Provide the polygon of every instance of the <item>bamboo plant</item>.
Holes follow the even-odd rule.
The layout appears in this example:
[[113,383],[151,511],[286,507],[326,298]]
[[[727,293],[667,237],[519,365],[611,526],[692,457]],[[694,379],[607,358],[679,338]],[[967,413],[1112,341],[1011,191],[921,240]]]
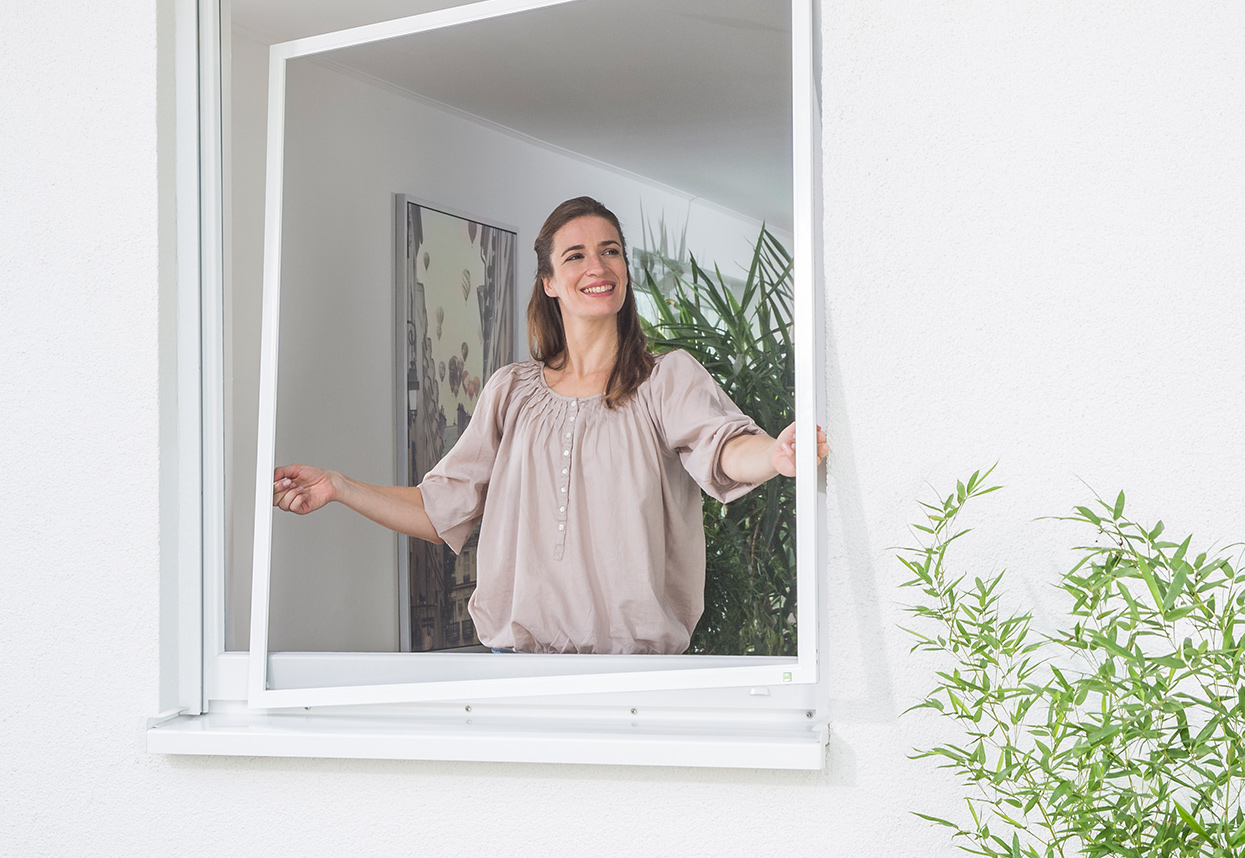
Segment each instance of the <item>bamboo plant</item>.
[[925,504],[925,521],[914,526],[922,544],[902,550],[900,558],[911,577],[904,583],[923,597],[908,610],[918,620],[913,651],[938,654],[943,666],[931,691],[914,709],[933,712],[950,722],[960,740],[916,750],[915,757],[936,760],[955,773],[968,791],[964,816],[954,821],[921,813],[917,815],[947,828],[963,851],[982,856],[1135,856],[1148,858],[1245,856],[1245,746],[1245,576],[1226,554],[1195,553],[1191,538],[1167,540],[1162,522],[1147,527],[1126,516],[1123,491],[1111,503],[1099,500],[1062,519],[1080,525],[1094,541],[1077,549],[1079,559],[1058,583],[1072,604],[1062,627],[1039,633],[1029,611],[1009,612],[999,606],[1006,573],[978,576],[953,570],[949,549],[968,532],[956,523],[966,503],[995,490],[987,472],[974,474],[939,503]]

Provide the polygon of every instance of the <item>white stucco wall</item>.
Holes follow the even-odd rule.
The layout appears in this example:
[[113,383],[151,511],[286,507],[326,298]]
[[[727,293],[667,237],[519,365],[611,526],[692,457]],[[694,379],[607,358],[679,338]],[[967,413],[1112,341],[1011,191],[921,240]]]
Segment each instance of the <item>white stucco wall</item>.
[[1245,285],[1245,6],[1219,3],[1052,2],[880,4],[866,0],[824,5],[825,184],[833,555],[829,558],[835,731],[825,774],[147,756],[142,719],[158,710],[158,275],[155,3],[6,5],[0,13],[0,193],[0,852],[7,855],[311,855],[427,853],[521,855],[953,855],[950,844],[907,811],[954,812],[956,792],[944,775],[905,758],[906,749],[937,734],[926,719],[897,716],[920,695],[928,676],[897,630],[900,574],[887,547],[904,541],[917,498],[996,458],[1007,490],[982,503],[964,556],[986,568],[1013,568],[1016,596],[1052,611],[1048,589],[1075,537],[1057,524],[1032,521],[1087,498],[1078,476],[1106,495],[1124,487],[1137,513],[1207,541],[1245,538],[1245,454],[1239,441],[1245,373],[1240,296]]

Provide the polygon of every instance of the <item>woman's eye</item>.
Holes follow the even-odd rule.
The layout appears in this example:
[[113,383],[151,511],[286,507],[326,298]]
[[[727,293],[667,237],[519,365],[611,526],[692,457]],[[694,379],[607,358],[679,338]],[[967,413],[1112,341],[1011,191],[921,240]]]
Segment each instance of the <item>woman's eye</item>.
[[579,253],[575,253],[568,256],[563,260],[567,262],[575,261],[583,258],[583,254]]
[[603,252],[605,256],[606,255],[618,255],[620,251],[616,248],[608,248]]

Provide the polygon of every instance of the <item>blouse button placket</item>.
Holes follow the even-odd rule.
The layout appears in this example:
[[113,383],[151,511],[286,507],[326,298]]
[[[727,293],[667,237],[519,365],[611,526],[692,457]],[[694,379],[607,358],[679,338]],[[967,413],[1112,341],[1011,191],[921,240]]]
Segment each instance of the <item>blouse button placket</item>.
[[574,424],[579,412],[578,407],[578,400],[572,400],[568,407],[566,419],[560,438],[562,450],[562,466],[560,470],[558,487],[559,491],[557,510],[555,518],[557,529],[554,555],[559,561],[563,557],[565,545],[567,522],[567,498],[569,490],[571,460],[574,438]]

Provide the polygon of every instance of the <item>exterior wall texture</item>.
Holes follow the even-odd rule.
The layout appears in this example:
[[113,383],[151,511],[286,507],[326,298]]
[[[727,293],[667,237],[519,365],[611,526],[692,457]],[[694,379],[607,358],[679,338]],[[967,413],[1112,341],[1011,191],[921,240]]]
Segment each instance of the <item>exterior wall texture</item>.
[[891,546],[905,543],[918,500],[993,461],[1007,489],[980,503],[962,556],[966,567],[1013,569],[1012,599],[1033,601],[1039,622],[1060,608],[1049,588],[1079,536],[1037,516],[1059,514],[1092,495],[1126,489],[1135,514],[1209,543],[1245,538],[1245,453],[1240,438],[1245,268],[1245,6],[1211,2],[825,3],[823,7],[825,227],[832,554],[829,558],[833,735],[824,774],[725,771],[147,756],[143,720],[158,710],[160,502],[160,267],[156,3],[7,5],[0,14],[0,106],[0,547],[0,853],[8,855],[380,855],[419,852],[471,855],[953,855],[953,846],[909,810],[958,814],[958,789],[943,773],[905,757],[910,746],[937,741],[939,726],[920,716],[899,716],[928,686],[930,665],[909,656]]

